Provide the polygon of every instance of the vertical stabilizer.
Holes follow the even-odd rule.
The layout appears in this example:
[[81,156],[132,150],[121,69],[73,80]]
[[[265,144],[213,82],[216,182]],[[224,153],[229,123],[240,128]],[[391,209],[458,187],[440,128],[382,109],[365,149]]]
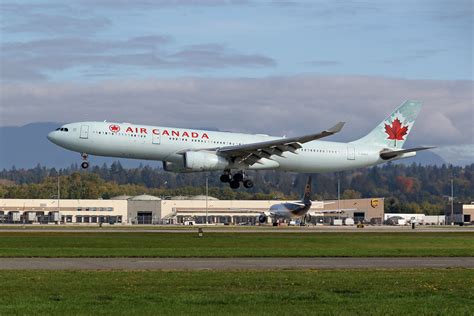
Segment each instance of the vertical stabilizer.
[[302,202],[306,205],[311,205],[311,194],[312,192],[311,187],[312,177],[310,176],[309,175],[307,183],[305,187],[304,192],[302,199]]
[[353,142],[357,144],[378,145],[387,148],[403,148],[403,145],[412,129],[416,118],[421,108],[421,101],[409,100],[401,104],[398,108],[394,110],[390,116],[389,116],[367,135]]

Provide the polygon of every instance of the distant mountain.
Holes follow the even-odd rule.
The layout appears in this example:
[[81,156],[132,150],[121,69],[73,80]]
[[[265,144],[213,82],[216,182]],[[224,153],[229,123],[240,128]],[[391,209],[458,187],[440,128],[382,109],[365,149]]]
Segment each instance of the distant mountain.
[[[424,150],[416,153],[415,157],[398,160],[393,162],[398,164],[410,164],[414,163],[423,165],[424,166],[431,165],[435,165],[440,166],[447,163],[442,157],[435,153],[431,150]],[[424,147],[419,144],[412,144],[409,139],[405,144],[404,147],[407,148]]]
[[414,163],[423,165],[424,166],[431,165],[435,165],[440,166],[447,163],[442,157],[429,150],[427,150],[418,152],[417,153],[416,157],[408,158],[396,161],[393,163],[402,164],[410,164]]
[[[57,128],[62,123],[56,123],[48,122],[46,123],[33,123],[19,127],[0,127],[0,169],[4,168],[9,169],[13,166],[17,168],[28,168],[36,166],[38,163],[47,167],[63,168],[75,163],[81,163],[81,158],[79,154],[61,148],[48,141],[46,137],[49,132]],[[402,160],[400,162],[407,164],[415,163],[425,165],[440,165],[446,162],[442,158],[431,151],[424,151],[418,153],[416,157]],[[140,163],[154,166],[162,164],[158,162],[126,159],[120,159],[120,161],[124,167],[137,167]],[[90,158],[91,165],[101,165],[104,163],[110,164],[114,161],[119,160],[116,158],[106,158],[94,156]]]

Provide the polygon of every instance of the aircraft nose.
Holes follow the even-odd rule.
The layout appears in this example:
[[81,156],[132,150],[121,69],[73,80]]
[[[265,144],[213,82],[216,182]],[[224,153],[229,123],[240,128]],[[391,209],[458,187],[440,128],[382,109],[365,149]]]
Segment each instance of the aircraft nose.
[[56,143],[57,137],[57,131],[53,131],[51,132],[47,135],[47,139],[52,142],[55,143]]

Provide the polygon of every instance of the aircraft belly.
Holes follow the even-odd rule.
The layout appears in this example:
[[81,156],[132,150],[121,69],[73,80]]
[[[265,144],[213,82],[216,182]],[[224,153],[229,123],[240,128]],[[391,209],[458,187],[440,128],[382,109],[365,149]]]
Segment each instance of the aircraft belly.
[[78,152],[84,152],[92,155],[103,156],[152,160],[163,160],[170,152],[170,146],[149,144],[143,140],[119,139],[121,140],[111,139],[100,139],[91,137],[88,139],[78,139],[73,143],[71,143],[68,149]]
[[330,157],[332,158],[318,156],[316,155],[312,156],[308,155],[294,155],[285,159],[278,160],[281,170],[299,172],[321,172],[330,171],[344,167],[349,164],[345,159],[341,159],[337,157]]
[[352,160],[348,160],[345,153],[340,155],[323,154],[317,155],[318,154],[310,155],[293,155],[291,156],[287,155],[287,158],[274,158],[279,163],[280,167],[278,169],[283,171],[300,172],[329,172],[354,169],[371,165],[378,164],[377,159],[369,159],[368,154],[360,153],[356,153],[356,159]]

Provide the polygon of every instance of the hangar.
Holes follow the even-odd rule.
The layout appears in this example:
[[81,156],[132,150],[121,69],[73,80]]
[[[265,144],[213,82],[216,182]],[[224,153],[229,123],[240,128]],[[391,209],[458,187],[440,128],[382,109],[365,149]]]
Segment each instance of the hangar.
[[[102,223],[115,224],[183,224],[187,221],[192,221],[197,224],[206,222],[214,224],[226,224],[230,225],[247,224],[254,224],[261,213],[266,211],[274,204],[288,202],[275,200],[219,200],[213,197],[199,196],[188,196],[173,197],[164,199],[148,195],[141,195],[137,196],[119,196],[108,200],[96,199],[0,199],[0,223],[33,224],[98,224]],[[335,219],[352,218],[356,221],[362,221],[380,224],[383,218],[384,198],[375,198],[373,199],[357,199],[334,201],[315,201],[310,211],[312,223],[332,224]]]

